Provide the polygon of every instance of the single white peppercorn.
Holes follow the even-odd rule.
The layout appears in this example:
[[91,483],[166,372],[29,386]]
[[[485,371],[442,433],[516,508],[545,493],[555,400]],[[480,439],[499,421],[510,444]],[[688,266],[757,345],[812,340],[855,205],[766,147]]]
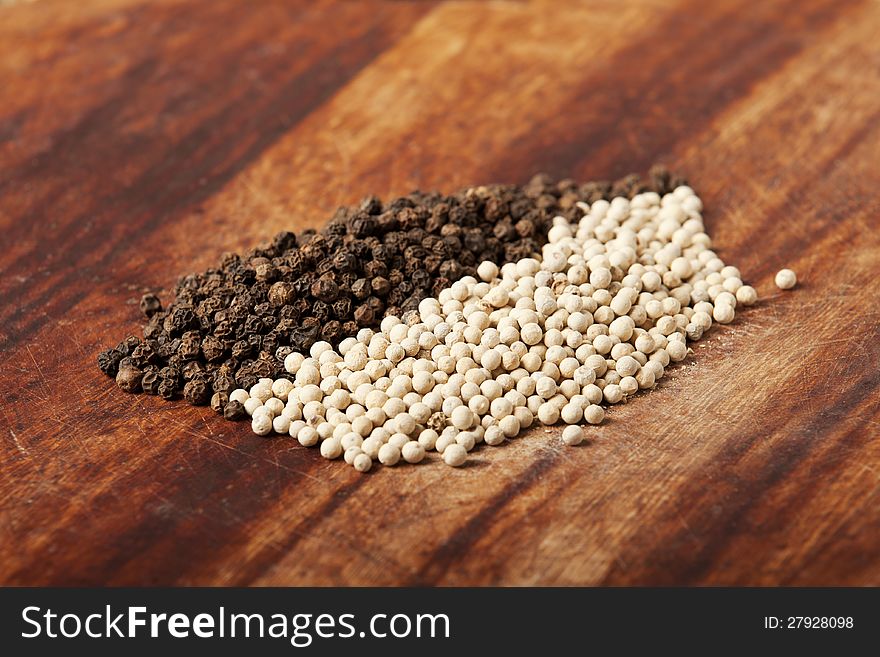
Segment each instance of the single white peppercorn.
[[454,427],[460,430],[464,430],[470,427],[473,421],[473,412],[466,406],[462,405],[455,408],[450,415],[450,421]]
[[449,446],[456,443],[456,434],[450,434],[443,432],[438,438],[435,443],[435,448],[437,452],[442,454]]
[[587,423],[594,425],[600,424],[604,420],[605,412],[603,408],[596,404],[589,404],[584,411],[584,418]]
[[340,440],[332,437],[330,437],[322,441],[320,445],[320,452],[323,457],[331,460],[341,457],[343,450]]
[[419,435],[418,442],[427,450],[432,450],[435,448],[439,435],[434,429],[424,429]]
[[554,424],[558,421],[560,414],[560,409],[554,404],[550,402],[545,402],[540,405],[537,412],[537,419],[543,424],[548,426]]
[[455,442],[464,447],[467,451],[471,451],[475,446],[477,441],[476,434],[470,431],[460,431],[455,437]]
[[[353,432],[349,432],[339,437],[342,448],[346,450],[353,446],[360,448],[362,446],[364,439],[360,434]],[[334,437],[337,437],[334,432]]]
[[312,426],[306,425],[300,429],[296,437],[300,444],[306,447],[310,447],[316,445],[319,440],[319,435],[316,429]]
[[562,439],[565,444],[571,446],[575,446],[581,444],[584,439],[584,432],[582,426],[571,424],[564,428],[562,435]]
[[543,399],[548,399],[554,396],[557,392],[558,387],[556,382],[551,376],[540,376],[535,383],[535,393]]
[[243,403],[244,409],[248,415],[252,416],[255,411],[263,405],[261,399],[254,397],[250,397]]
[[381,463],[386,466],[393,466],[397,464],[401,456],[401,452],[398,447],[389,443],[386,443],[379,448],[378,453],[378,458]]
[[403,434],[408,435],[412,434],[415,430],[416,426],[416,420],[407,412],[400,412],[393,418],[397,428],[397,431]]
[[513,412],[513,406],[511,402],[504,397],[496,397],[490,404],[490,415],[496,419],[500,419],[509,415]]
[[582,407],[574,403],[568,403],[561,409],[560,416],[563,422],[569,425],[573,425],[579,423],[583,418],[583,411]]
[[723,303],[715,306],[712,313],[712,316],[714,320],[721,324],[727,324],[733,321],[735,317],[735,311],[733,307],[727,304]]
[[778,288],[782,290],[787,290],[793,288],[797,283],[797,277],[794,271],[790,269],[782,269],[775,275],[775,283]]
[[273,396],[271,385],[264,382],[259,382],[251,387],[249,393],[249,397],[259,399],[262,404],[264,402]]
[[280,400],[286,401],[290,390],[294,387],[292,382],[285,378],[281,378],[274,381],[271,386],[271,390],[273,395]]
[[624,396],[623,392],[618,384],[607,384],[603,390],[604,399],[609,403],[614,404],[618,403],[623,400]]
[[353,446],[343,450],[343,459],[348,465],[353,465],[355,458],[359,455],[364,453],[361,448],[356,446]]
[[401,450],[401,455],[406,462],[413,464],[421,462],[424,458],[426,453],[425,447],[418,441],[410,441],[405,444]]
[[670,341],[666,348],[666,350],[669,355],[671,361],[675,362],[679,362],[687,357],[688,349],[684,341],[675,340],[674,341]]
[[751,285],[743,285],[737,289],[735,295],[737,302],[745,306],[750,306],[757,302],[758,296],[756,291]]
[[452,443],[443,452],[443,459],[446,464],[453,467],[459,467],[464,464],[467,459],[467,450],[462,446],[456,443]]
[[288,433],[290,427],[291,421],[287,416],[282,414],[275,417],[272,421],[272,425],[273,429],[276,433],[283,434]]
[[360,453],[354,458],[353,463],[353,467],[359,472],[363,473],[367,472],[371,469],[372,465],[372,459],[368,454],[364,453]]
[[363,441],[361,448],[366,455],[373,459],[377,458],[380,449],[385,443],[380,438],[371,436]]
[[543,338],[543,331],[537,323],[527,323],[520,331],[520,339],[527,345],[537,345]]
[[622,377],[627,377],[635,375],[640,370],[640,364],[631,356],[626,355],[616,361],[616,372]]
[[516,414],[511,414],[499,420],[498,427],[506,438],[511,438],[517,435],[521,429],[521,424]]
[[258,413],[252,419],[251,426],[254,433],[260,436],[267,436],[273,429],[273,419],[269,414],[263,413]]
[[245,405],[249,398],[250,398],[248,392],[243,389],[239,388],[232,391],[229,395],[229,401],[236,401],[244,405]]
[[279,398],[272,397],[265,401],[264,406],[266,408],[271,412],[273,416],[281,415],[286,405]]
[[627,376],[622,378],[618,384],[624,396],[630,396],[639,391],[639,384],[635,377],[631,376]]
[[485,429],[484,437],[484,441],[487,445],[496,446],[504,442],[506,435],[499,425],[491,425]]
[[404,445],[411,440],[408,435],[401,433],[394,433],[388,439],[386,443],[394,446],[398,448],[398,449],[402,449],[403,445]]

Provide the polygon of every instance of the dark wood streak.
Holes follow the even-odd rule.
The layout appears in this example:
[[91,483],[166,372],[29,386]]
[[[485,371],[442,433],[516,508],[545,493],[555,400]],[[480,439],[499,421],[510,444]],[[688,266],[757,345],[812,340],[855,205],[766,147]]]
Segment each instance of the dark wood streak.
[[[210,540],[217,551],[224,551],[250,539],[248,520],[263,513],[276,495],[295,490],[307,480],[314,480],[326,464],[305,448],[273,442],[273,455],[265,454],[266,440],[248,436],[247,440],[217,441],[217,449],[197,451],[198,476],[177,476],[160,490],[153,490],[138,501],[138,511],[119,521],[115,535],[99,541],[100,548],[86,572],[64,568],[64,555],[53,561],[51,567],[55,581],[62,585],[83,586],[105,579],[110,583],[126,584],[132,581],[131,567],[135,563],[137,581],[161,582],[171,564],[190,565],[210,562],[211,555],[206,555],[204,541]],[[237,581],[243,586],[261,572],[272,554],[288,551],[320,521],[357,491],[369,479],[358,477],[337,487],[331,484],[328,501],[295,524],[281,552],[276,545],[267,546],[252,562],[240,565]],[[146,474],[153,480],[164,480],[163,474],[150,464],[147,471],[138,469],[117,476],[118,485],[91,498],[87,506],[66,513],[73,525],[85,529],[96,524],[95,514],[113,506],[121,491],[140,488]],[[164,440],[153,456],[154,463],[174,462],[181,451],[179,440]],[[195,513],[200,500],[220,500],[220,513],[209,515]],[[250,467],[259,462],[275,464],[280,490],[264,471]],[[67,527],[49,529],[50,544],[64,541]],[[200,419],[184,427],[186,440],[193,440],[199,433]],[[232,485],[248,494],[229,494]],[[122,467],[127,458],[115,459],[115,467]],[[142,563],[154,564],[158,570],[143,567]],[[180,415],[171,408],[167,415]],[[19,574],[12,574],[12,581],[18,580]]]
[[425,561],[423,568],[406,584],[410,586],[423,586],[437,583],[456,561],[465,558],[469,550],[491,527],[493,522],[510,502],[526,492],[536,484],[542,476],[550,472],[558,461],[559,451],[552,451],[531,464],[528,470],[484,503],[475,514],[468,519],[466,523],[453,532]]
[[298,522],[289,534],[281,542],[272,544],[265,547],[252,559],[239,569],[232,584],[241,586],[250,585],[272,565],[272,554],[287,554],[294,550],[301,540],[312,533],[321,523],[343,504],[349,501],[368,480],[368,477],[359,477],[354,480],[337,488],[327,502]]
[[[42,294],[19,306],[5,322],[18,328],[13,339],[21,342],[41,327],[41,319],[21,324],[21,318],[33,315],[35,309],[44,309],[53,302],[60,303],[52,312],[65,313],[73,304],[58,298],[52,282],[88,261],[90,267],[100,267],[118,259],[116,249],[121,244],[135,244],[173,219],[213,195],[230,179],[300,120],[321,104],[394,41],[397,35],[391,27],[382,24],[380,15],[360,33],[326,51],[319,50],[314,65],[285,83],[273,96],[260,102],[246,96],[238,98],[172,144],[174,166],[170,168],[162,156],[126,189],[120,189],[98,202],[110,210],[93,218],[94,209],[75,217],[9,266],[8,271],[18,270],[36,257],[36,250],[53,249],[57,264]],[[156,65],[152,62],[144,62],[136,67],[121,81],[126,91],[93,111],[61,138],[58,147],[61,153],[97,134],[128,104],[127,89],[139,84]],[[90,231],[80,236],[82,223],[88,219],[109,220],[113,217],[125,217],[128,229],[115,234],[111,241],[101,231]],[[55,163],[57,148],[34,160],[17,183],[21,184],[36,173],[44,173],[48,163]],[[22,225],[29,226],[43,219],[45,210],[39,209],[36,215],[22,217]],[[14,299],[24,294],[25,284],[10,287],[6,293]],[[221,75],[234,63],[220,61],[216,70]],[[411,12],[413,20],[429,9],[431,3],[423,3],[420,12]],[[125,151],[136,150],[139,144],[126,144]],[[108,158],[111,164],[124,154]],[[91,255],[97,251],[103,254],[95,260]],[[11,176],[9,184],[16,183],[16,176]],[[234,153],[243,146],[244,150],[239,156]]]
[[[829,411],[814,419],[809,408],[796,398],[781,409],[774,398],[766,402],[772,422],[757,426],[748,434],[737,436],[737,442],[725,447],[723,456],[718,458],[737,467],[756,445],[788,424],[799,424],[800,418],[805,424],[777,450],[776,457],[758,472],[736,477],[720,485],[731,492],[724,497],[724,510],[719,514],[710,502],[718,493],[696,484],[682,487],[667,523],[672,527],[682,513],[690,517],[686,526],[673,535],[665,534],[661,543],[640,558],[646,566],[662,576],[655,582],[660,585],[694,584],[709,580],[732,535],[743,531],[742,524],[753,511],[760,515],[757,526],[747,526],[746,531],[768,532],[784,525],[789,515],[804,505],[809,496],[820,494],[809,488],[800,495],[791,496],[787,503],[774,506],[774,516],[765,517],[761,510],[762,501],[780,488],[788,488],[792,476],[820,450],[829,449],[822,439],[844,418],[853,417],[862,405],[870,403],[875,413],[880,409],[877,392],[880,385],[880,371],[863,367],[858,359],[853,359],[848,370],[841,374],[854,376],[852,388],[841,389],[836,378],[825,380],[812,388],[810,395],[827,399]],[[615,566],[603,580],[605,585],[630,585],[638,582],[641,570],[622,571]],[[698,549],[686,559],[679,558],[675,548],[692,542],[693,527],[701,531]],[[880,358],[880,350],[874,346],[880,333],[876,328],[861,341],[875,357]],[[863,433],[859,442],[864,443],[871,440],[870,434]],[[706,500],[704,504],[693,504],[693,500]],[[823,472],[814,472],[813,477],[822,476]]]
[[[772,241],[775,249],[781,253],[792,253],[803,252],[812,244],[820,243],[828,237],[841,232],[841,224],[864,205],[872,206],[880,212],[880,201],[870,196],[866,189],[847,189],[840,203],[821,208],[823,221],[811,232],[784,232],[772,233],[768,239]],[[805,204],[801,189],[803,185],[820,185],[845,156],[869,138],[873,134],[880,134],[880,110],[860,124],[856,125],[850,135],[826,157],[818,161],[809,173],[803,177],[801,186],[791,189],[776,203],[766,211],[766,217],[777,217],[789,213],[800,211]],[[768,258],[756,261],[749,266],[753,280],[771,280],[780,267],[777,260]],[[733,262],[754,250],[754,238],[744,234],[743,239],[725,246],[724,255]],[[847,182],[854,186],[863,181],[851,180]],[[709,227],[711,231],[712,219],[710,215]],[[715,214],[710,209],[709,214]]]
[[[660,158],[671,158],[683,131],[697,131],[711,124],[714,118],[745,96],[760,79],[772,75],[845,15],[864,3],[860,0],[853,2],[828,1],[805,4],[796,0],[751,8],[748,20],[740,20],[742,7],[729,6],[704,19],[701,10],[706,3],[692,0],[673,13],[655,29],[667,41],[662,49],[637,41],[614,56],[608,66],[585,79],[580,92],[571,98],[546,121],[513,147],[517,155],[498,162],[491,175],[501,180],[525,178],[531,171],[518,169],[523,163],[558,176],[574,176],[585,179],[612,178],[637,170],[644,171]],[[711,48],[694,49],[694,43],[712,42]],[[548,132],[555,137],[548,147]],[[657,119],[658,107],[664,114]]]

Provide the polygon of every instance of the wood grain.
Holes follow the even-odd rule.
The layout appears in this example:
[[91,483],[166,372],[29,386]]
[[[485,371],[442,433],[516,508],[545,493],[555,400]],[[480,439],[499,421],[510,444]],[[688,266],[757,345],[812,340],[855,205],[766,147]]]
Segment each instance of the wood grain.
[[[91,0],[86,3],[39,2],[0,6],[0,380],[3,386],[0,482],[0,584],[343,584],[424,585],[521,584],[880,585],[880,296],[879,193],[880,4],[854,1],[702,2],[276,2]],[[280,230],[318,225],[339,205],[370,193],[401,194],[416,186],[449,190],[470,182],[523,181],[537,170],[586,179],[645,169],[658,160],[685,173],[702,197],[717,249],[759,289],[764,301],[703,341],[657,390],[612,410],[587,446],[561,449],[556,430],[534,430],[459,470],[436,466],[380,469],[364,477],[286,440],[263,440],[205,410],[122,393],[93,366],[97,351],[139,327],[135,299],[145,290],[167,291],[180,273],[208,267],[223,251],[245,248]],[[802,282],[793,293],[776,292],[771,277],[783,265],[796,269]]]

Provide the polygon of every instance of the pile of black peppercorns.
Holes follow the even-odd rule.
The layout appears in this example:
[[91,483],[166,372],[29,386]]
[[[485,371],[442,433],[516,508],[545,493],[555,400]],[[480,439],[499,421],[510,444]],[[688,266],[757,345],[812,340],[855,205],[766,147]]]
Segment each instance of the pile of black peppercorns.
[[662,168],[654,168],[647,182],[632,174],[616,182],[593,182],[580,185],[570,180],[556,182],[540,174],[524,186],[495,185],[470,188],[449,196],[418,191],[385,204],[371,196],[357,206],[340,208],[320,233],[310,229],[297,236],[290,232],[279,233],[270,244],[240,254],[224,254],[218,268],[182,277],[176,286],[174,302],[165,310],[156,294],[143,295],[140,306],[147,319],[142,338],[130,337],[98,355],[99,368],[127,392],[144,392],[170,399],[180,394],[194,406],[210,403],[221,413],[233,388],[249,389],[259,378],[284,376],[283,359],[292,351],[306,351],[319,339],[336,345],[363,327],[375,327],[386,314],[402,315],[463,276],[474,275],[478,264],[486,260],[503,264],[539,253],[555,215],[561,214],[573,220],[577,203],[652,190],[664,194],[683,182]]

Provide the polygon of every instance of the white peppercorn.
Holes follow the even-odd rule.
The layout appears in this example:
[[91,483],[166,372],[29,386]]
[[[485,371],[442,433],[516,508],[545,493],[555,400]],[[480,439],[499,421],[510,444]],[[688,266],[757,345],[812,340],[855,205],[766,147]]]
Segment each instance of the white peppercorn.
[[443,459],[446,464],[453,467],[458,467],[464,464],[467,459],[467,452],[464,447],[456,443],[451,443],[443,452]]
[[571,446],[575,446],[581,444],[584,439],[584,432],[581,426],[570,424],[565,427],[562,433],[562,439],[565,444]]
[[425,429],[419,434],[418,441],[426,450],[433,450],[440,435],[435,430],[428,428],[430,429]]
[[624,396],[629,396],[635,394],[639,389],[639,384],[634,376],[627,376],[622,378],[618,384]]
[[411,440],[408,435],[401,433],[394,433],[387,439],[386,443],[398,448],[398,449],[402,449],[403,445],[404,445]]
[[751,285],[743,285],[737,289],[735,294],[737,302],[745,306],[750,306],[757,302],[758,296],[756,291]]
[[289,433],[306,445],[322,441],[322,454],[338,442],[347,462],[371,464],[382,449],[384,460],[417,455],[433,448],[453,462],[478,443],[498,444],[533,424],[535,416],[542,424],[571,423],[564,440],[574,443],[584,438],[577,422],[601,422],[605,414],[598,402],[618,403],[642,389],[653,388],[668,364],[687,357],[687,340],[699,338],[715,322],[731,320],[737,304],[753,303],[757,295],[736,269],[725,265],[711,249],[699,215],[701,204],[689,188],[679,187],[672,195],[640,194],[631,201],[622,198],[582,206],[589,213],[580,224],[570,224],[563,216],[554,219],[542,262],[530,258],[501,267],[491,262],[480,263],[476,277],[463,277],[433,299],[421,300],[418,313],[382,319],[380,333],[365,329],[341,342],[337,351],[325,342],[315,343],[307,357],[293,353],[285,357],[285,368],[295,379],[261,380],[249,391],[234,392],[255,421]]
[[604,420],[605,412],[603,408],[596,404],[590,404],[584,411],[584,418],[587,423],[594,425],[600,424]]
[[264,406],[266,408],[271,412],[273,416],[281,415],[286,405],[279,398],[272,397],[265,401]]
[[258,413],[252,419],[251,426],[254,433],[260,436],[266,436],[273,430],[273,420],[271,416],[265,413]]
[[320,452],[323,457],[331,460],[338,458],[342,455],[342,447],[341,443],[337,438],[329,437],[321,442],[320,447]]
[[614,404],[618,403],[623,400],[624,397],[623,392],[618,384],[609,384],[604,387],[603,392],[604,399],[609,403]]
[[548,402],[543,402],[537,410],[537,417],[540,422],[545,425],[550,425],[554,424],[558,421],[560,414],[560,410],[555,404]]
[[443,433],[439,436],[435,443],[435,448],[437,452],[442,454],[449,446],[456,443],[457,429],[455,434],[451,434]]
[[300,444],[306,447],[310,447],[316,445],[320,439],[318,432],[314,427],[307,425],[301,428],[297,434],[296,438]]
[[560,416],[563,422],[570,425],[579,423],[583,418],[583,408],[577,404],[572,403],[568,403],[561,409]]
[[245,405],[249,398],[250,398],[248,392],[243,389],[239,388],[232,391],[229,395],[229,401],[236,401],[244,405]]
[[360,447],[356,446],[352,446],[344,450],[343,455],[343,459],[348,465],[353,465],[355,458],[359,455],[364,453]]
[[272,421],[272,425],[273,429],[276,433],[283,434],[288,433],[290,427],[291,421],[287,416],[282,414],[275,417]]
[[460,431],[455,437],[455,442],[464,447],[467,451],[471,451],[475,446],[477,441],[476,436],[472,431]]
[[398,447],[389,443],[386,443],[379,448],[378,453],[378,458],[381,463],[386,466],[393,466],[397,464],[401,456],[401,452]]
[[794,271],[790,269],[781,269],[776,275],[774,280],[777,287],[782,290],[787,290],[793,288],[797,283],[797,277]]
[[726,324],[732,322],[735,317],[735,311],[733,307],[727,304],[722,303],[715,306],[712,313],[713,319],[719,323]]
[[379,450],[385,443],[378,438],[371,436],[364,440],[361,446],[361,450],[372,459],[374,459],[378,457]]
[[[339,438],[343,450],[347,450],[351,447],[357,447],[361,449],[364,439],[360,434],[353,432],[348,432]],[[335,432],[333,438],[336,438]]]
[[353,467],[359,472],[364,473],[369,471],[372,465],[372,461],[371,457],[367,454],[362,452],[355,457],[353,461]]
[[262,401],[258,398],[254,397],[250,397],[243,403],[244,409],[248,415],[253,415],[254,411],[262,406]]

